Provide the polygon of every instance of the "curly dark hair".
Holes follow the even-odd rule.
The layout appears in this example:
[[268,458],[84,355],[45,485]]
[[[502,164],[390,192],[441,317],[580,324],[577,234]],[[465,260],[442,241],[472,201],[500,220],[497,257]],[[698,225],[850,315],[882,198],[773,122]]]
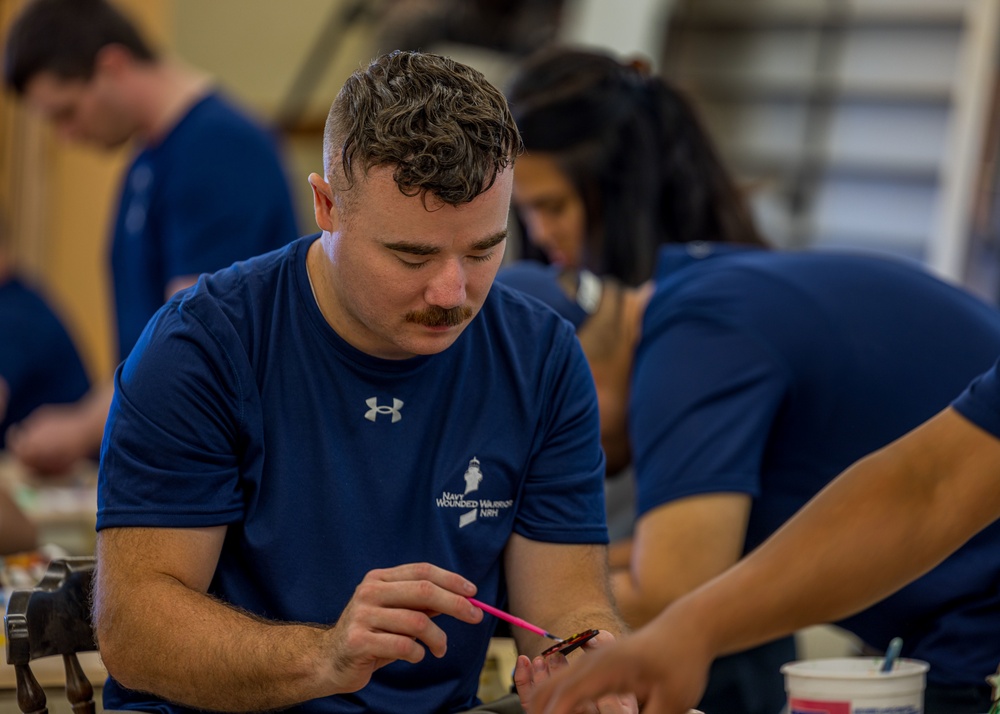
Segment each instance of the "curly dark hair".
[[329,111],[324,134],[324,168],[331,182],[336,181],[338,167],[342,172],[348,190],[353,186],[359,170],[364,174],[375,166],[395,166],[393,178],[404,196],[432,195],[453,206],[471,201],[493,185],[499,173],[510,166],[522,148],[521,140],[504,95],[478,71],[445,57],[417,52],[396,51],[376,58],[364,69],[356,71],[345,83]]
[[[641,67],[624,64],[604,52],[553,46],[536,53],[523,64],[506,92],[528,152],[552,155],[584,200],[587,218],[585,267],[634,286],[650,278],[659,244],[706,240],[766,248],[767,244],[757,230],[748,205],[732,179],[688,100],[662,78],[645,73]],[[537,258],[530,245],[525,245],[525,254]]]

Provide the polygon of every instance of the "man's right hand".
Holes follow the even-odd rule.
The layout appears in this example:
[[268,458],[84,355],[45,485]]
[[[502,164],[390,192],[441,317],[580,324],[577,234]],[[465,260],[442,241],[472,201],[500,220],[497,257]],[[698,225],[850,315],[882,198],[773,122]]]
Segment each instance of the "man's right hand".
[[348,692],[357,691],[367,685],[374,671],[391,662],[401,659],[415,664],[425,657],[425,647],[436,657],[443,657],[447,649],[447,636],[432,620],[441,613],[470,624],[478,624],[483,618],[482,610],[472,605],[466,598],[475,594],[475,586],[463,577],[427,563],[417,563],[370,571],[358,586],[334,627],[330,631],[330,676],[337,691]]

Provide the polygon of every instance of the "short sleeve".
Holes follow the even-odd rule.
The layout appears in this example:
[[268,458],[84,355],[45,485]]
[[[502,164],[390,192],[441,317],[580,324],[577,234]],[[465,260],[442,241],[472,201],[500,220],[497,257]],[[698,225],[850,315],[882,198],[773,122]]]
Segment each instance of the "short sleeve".
[[239,458],[246,388],[239,374],[240,357],[216,335],[212,334],[182,301],[173,300],[161,309],[146,328],[131,355],[116,371],[115,391],[102,446],[98,494],[97,528],[129,526],[204,527],[236,522],[242,515]]
[[762,459],[775,416],[789,388],[790,378],[782,362],[762,340],[737,328],[706,319],[676,320],[645,341],[637,355],[631,392],[629,426],[636,475],[638,515],[682,497],[715,492],[738,492],[759,496]]
[[545,406],[537,446],[529,463],[514,529],[524,537],[539,541],[604,544],[608,542],[603,492],[605,463],[600,445],[599,414],[594,383],[579,343],[568,329],[569,338],[549,356],[546,375],[550,383],[543,400]]

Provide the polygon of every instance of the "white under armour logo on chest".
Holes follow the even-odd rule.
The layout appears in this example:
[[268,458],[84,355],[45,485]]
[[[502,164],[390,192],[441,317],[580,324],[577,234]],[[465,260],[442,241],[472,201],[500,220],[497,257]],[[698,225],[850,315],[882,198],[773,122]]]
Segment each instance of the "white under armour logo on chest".
[[384,405],[379,405],[376,397],[372,397],[365,400],[366,405],[369,407],[364,416],[368,420],[375,423],[379,415],[391,415],[391,422],[395,423],[401,420],[402,417],[400,411],[404,404],[403,400],[395,399],[392,400],[392,406]]

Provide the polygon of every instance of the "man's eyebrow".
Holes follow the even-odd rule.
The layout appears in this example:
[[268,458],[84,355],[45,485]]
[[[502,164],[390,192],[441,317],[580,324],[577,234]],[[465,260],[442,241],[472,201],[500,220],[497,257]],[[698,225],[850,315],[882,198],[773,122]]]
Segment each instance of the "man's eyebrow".
[[507,239],[508,231],[505,229],[476,243],[472,246],[471,250],[476,251],[480,251],[487,250],[495,246]]
[[[425,244],[406,242],[388,242],[383,244],[385,248],[396,252],[400,252],[420,256],[436,255],[441,251],[439,247]],[[470,247],[470,251],[482,251],[487,250],[497,245],[505,240],[509,232],[505,229],[500,232],[478,241]]]

